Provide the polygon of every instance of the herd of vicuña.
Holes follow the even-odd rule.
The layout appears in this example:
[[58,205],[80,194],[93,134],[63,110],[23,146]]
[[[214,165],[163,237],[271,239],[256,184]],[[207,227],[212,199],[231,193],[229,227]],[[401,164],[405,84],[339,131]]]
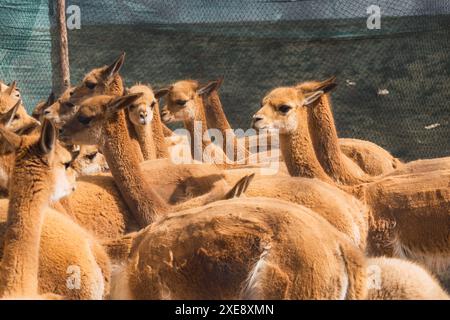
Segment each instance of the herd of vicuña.
[[[75,86],[69,87],[59,96],[51,95],[35,107],[30,116],[25,109],[18,83],[0,84],[0,298],[7,299],[447,299],[450,285],[450,157],[403,162],[370,141],[338,138],[330,97],[337,84],[335,77],[320,81],[308,81],[272,89],[261,100],[261,107],[250,119],[254,135],[242,134],[228,122],[219,94],[223,77],[204,84],[194,80],[180,80],[158,90],[139,82],[127,88],[120,74],[126,56],[122,53],[112,64],[93,69]],[[183,127],[173,131],[165,124],[181,122]]]

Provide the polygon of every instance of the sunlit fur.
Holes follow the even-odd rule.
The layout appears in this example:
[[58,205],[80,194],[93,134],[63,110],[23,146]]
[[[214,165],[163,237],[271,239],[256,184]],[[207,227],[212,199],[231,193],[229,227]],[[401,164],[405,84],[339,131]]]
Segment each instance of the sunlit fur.
[[[302,92],[291,87],[281,87],[273,90],[262,99],[261,107],[257,113],[253,117],[253,124],[256,129],[275,129],[279,130],[280,134],[286,134],[294,132],[297,128],[298,123],[297,120],[297,109],[306,107],[303,105],[304,99]],[[286,114],[280,111],[280,106],[287,106],[291,108]]]
[[[198,112],[198,100],[201,100],[197,93],[199,86],[198,82],[193,80],[183,80],[177,82],[170,86],[169,92],[166,96],[166,104],[163,108],[161,113],[163,121],[167,123],[173,122],[193,120]],[[179,102],[186,102],[183,104],[179,104]]]
[[128,107],[129,109],[129,115],[131,122],[135,125],[143,125],[150,124],[153,118],[153,111],[155,106],[157,102],[152,89],[146,85],[137,84],[128,89],[128,93],[143,93],[142,97],[138,99],[132,104]]
[[[70,167],[71,155],[63,148],[57,146],[54,129],[47,123],[42,129],[42,133],[19,137],[2,129],[3,138],[16,149],[15,163],[11,180],[7,224],[0,225],[4,248],[0,269],[0,297],[11,299],[34,297],[49,290],[51,294],[62,295],[68,298],[89,299],[100,299],[106,296],[109,289],[109,261],[96,242],[71,220],[66,218],[48,207],[52,201],[70,193],[74,187],[74,173]],[[79,290],[68,290],[66,283],[67,277],[67,268],[72,265],[78,266],[84,279],[80,284]]]

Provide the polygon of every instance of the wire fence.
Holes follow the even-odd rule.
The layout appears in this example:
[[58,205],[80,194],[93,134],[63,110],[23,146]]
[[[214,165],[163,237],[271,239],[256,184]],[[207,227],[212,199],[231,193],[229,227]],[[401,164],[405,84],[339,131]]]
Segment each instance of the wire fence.
[[[224,75],[224,83],[220,91],[225,110],[233,127],[245,129],[249,127],[251,115],[258,109],[260,100],[267,91],[276,86],[291,85],[304,80],[321,79],[335,74],[340,85],[332,95],[333,108],[340,136],[361,138],[373,141],[405,160],[450,155],[450,126],[449,122],[450,78],[450,1],[440,0],[419,1],[407,0],[388,1],[352,0],[271,1],[267,0],[228,1],[210,0],[122,0],[68,1],[66,7],[74,5],[80,9],[81,28],[68,31],[72,83],[77,83],[89,69],[111,62],[122,50],[127,52],[126,62],[122,72],[127,86],[137,81],[150,83],[156,89],[180,79],[193,78],[204,82]],[[31,1],[5,0],[0,3],[0,80],[7,82],[16,79],[29,109],[50,93],[52,85],[52,67],[56,61],[52,49],[53,4],[46,1]],[[369,29],[367,10],[372,4],[381,8],[380,29]]]

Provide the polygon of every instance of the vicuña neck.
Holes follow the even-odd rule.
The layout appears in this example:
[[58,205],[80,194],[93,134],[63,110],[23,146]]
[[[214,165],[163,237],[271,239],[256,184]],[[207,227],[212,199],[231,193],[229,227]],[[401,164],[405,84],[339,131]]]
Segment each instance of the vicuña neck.
[[46,185],[49,179],[43,172],[38,172],[32,169],[40,165],[39,161],[37,160],[29,166],[20,166],[16,165],[11,178],[9,204],[7,222],[7,229],[4,240],[4,249],[3,258],[0,265],[0,297],[4,298],[21,297],[32,297],[38,295],[38,277],[39,251],[41,231],[45,208],[49,205],[50,191]]
[[153,130],[151,124],[139,125],[133,124],[134,129],[136,133],[137,140],[139,144],[141,152],[142,152],[143,160],[153,160],[157,158],[155,143],[153,137]]
[[305,108],[301,108],[297,113],[298,125],[295,131],[288,134],[280,134],[280,145],[285,163],[291,176],[297,176],[309,178],[318,178],[333,185],[334,183],[322,168],[315,154],[310,137],[308,129],[307,116],[307,112]]
[[346,160],[340,149],[337,132],[329,98],[328,95],[323,95],[315,105],[308,107],[308,118],[311,137],[317,158],[327,174],[338,184],[351,185],[360,184],[371,180],[366,176],[356,166],[350,167],[349,159]]
[[202,159],[203,150],[212,143],[208,136],[205,134],[207,131],[207,126],[203,103],[201,98],[197,96],[195,99],[196,108],[195,113],[193,118],[184,121],[185,129],[189,131],[191,142],[191,155],[193,159],[201,161]]
[[[217,90],[213,90],[210,94],[203,98],[205,116],[206,116],[207,125],[209,129],[217,129],[221,132],[223,139],[223,144],[222,148],[226,153],[228,152],[227,148],[234,151],[234,161],[241,160],[240,158],[247,158],[249,156],[248,147],[248,138],[244,140],[244,144],[240,148],[242,149],[240,153],[238,153],[238,142],[224,112],[220,98]],[[239,154],[243,154],[240,156],[239,158]]]
[[114,96],[121,96],[124,94],[124,90],[123,81],[120,75],[118,74],[116,74],[112,81],[109,84],[106,89],[104,94]]
[[210,94],[205,96],[203,99],[205,115],[206,117],[208,128],[219,129],[222,133],[225,138],[226,134],[226,131],[232,129],[229,123],[223,110],[222,104],[217,90],[213,90]]
[[165,140],[164,132],[162,123],[158,104],[157,103],[153,111],[153,119],[151,124],[154,143],[156,151],[156,157],[159,158],[169,158],[169,152]]
[[128,130],[124,111],[120,111],[108,120],[103,129],[103,133],[102,150],[119,191],[141,227],[145,226],[151,223],[161,214],[168,210],[167,204],[165,203],[147,182],[140,167],[139,151],[136,145],[131,142]]

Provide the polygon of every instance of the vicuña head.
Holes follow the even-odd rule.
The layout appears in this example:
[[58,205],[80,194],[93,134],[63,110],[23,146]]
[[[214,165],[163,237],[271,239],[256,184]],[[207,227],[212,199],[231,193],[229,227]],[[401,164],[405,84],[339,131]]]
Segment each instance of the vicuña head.
[[131,122],[135,125],[145,125],[150,124],[153,119],[153,113],[154,109],[157,105],[157,100],[153,91],[150,86],[137,84],[127,90],[127,92],[131,94],[142,93],[142,96],[129,106],[129,115]]
[[57,100],[54,100],[54,97],[49,97],[45,106],[42,106],[43,111],[39,111],[38,106],[35,108],[35,112],[41,112],[42,114],[41,119],[46,119],[52,121],[55,126],[59,127],[63,125],[67,119],[71,118],[76,111],[74,103],[70,101],[72,93],[75,89],[74,87],[70,87],[65,90]]
[[194,80],[182,80],[173,84],[167,88],[161,89],[155,94],[158,97],[166,96],[166,104],[163,108],[161,114],[162,120],[167,123],[182,121],[192,121],[199,117],[200,113],[204,119],[204,113],[202,100],[202,96],[215,88],[211,82],[204,86],[200,86],[198,82]]
[[122,95],[124,90],[122,80],[119,74],[119,72],[124,63],[125,53],[122,53],[111,65],[93,69],[88,73],[86,75],[83,80],[78,86],[67,89],[56,102],[45,109],[43,113],[45,118],[50,120],[58,127],[62,127],[67,120],[72,118],[77,111],[77,107],[82,100],[98,95]]
[[72,159],[70,153],[58,145],[55,128],[50,122],[45,121],[39,134],[34,134],[19,136],[2,127],[0,133],[6,143],[15,150],[15,162],[10,184],[8,214],[8,226],[5,236],[5,245],[3,257],[0,266],[0,298],[19,298],[36,296],[38,292],[39,249],[41,236],[42,224],[44,220],[44,210],[48,208],[51,201],[56,201],[72,192],[75,187],[75,175],[70,166]]
[[102,131],[104,122],[121,110],[136,102],[138,99],[142,97],[142,93],[137,94],[131,94],[121,97],[117,97],[102,95],[86,99],[76,106],[77,111],[73,117],[65,123],[63,127],[60,130],[60,138],[67,143],[85,145],[101,144],[103,137]]
[[18,99],[15,93],[16,83],[15,81],[4,91],[0,92],[0,122],[10,130],[16,132],[27,129],[34,128],[40,124],[38,121],[29,115],[24,107],[20,98]]
[[97,146],[91,145],[81,145],[79,151],[75,154],[73,162],[73,167],[77,174],[81,176],[94,174],[96,173],[108,171],[109,168],[105,158],[98,150]]
[[36,120],[43,121],[44,119],[44,111],[50,106],[56,102],[56,98],[54,92],[51,92],[47,99],[48,100],[38,102],[38,103],[32,111],[32,115]]
[[41,175],[38,177],[41,178],[42,187],[49,188],[51,201],[56,201],[72,192],[75,188],[76,173],[72,168],[72,154],[59,144],[56,137],[56,129],[49,121],[45,121],[39,135],[34,134],[30,135],[18,135],[5,128],[0,128],[0,133],[3,137],[4,141],[16,150],[15,167],[12,178],[13,181],[16,175],[21,174],[33,176],[29,172],[31,166],[35,165],[34,169],[41,168]]
[[6,85],[1,80],[0,83],[0,92],[6,92],[12,96],[20,100],[21,96],[19,88],[17,88],[17,84],[16,81],[13,81],[13,82]]
[[261,104],[261,107],[253,117],[252,124],[254,128],[259,130],[264,129],[278,129],[281,134],[289,134],[295,132],[299,123],[298,118],[299,114],[298,113],[299,109],[310,106],[320,98],[324,94],[334,88],[335,84],[330,84],[329,86],[325,86],[313,91],[305,92],[299,88],[291,87],[283,87],[275,88],[264,97]]
[[119,76],[119,72],[125,60],[125,53],[122,53],[112,64],[98,68],[96,68],[87,73],[81,83],[76,87],[71,96],[71,100],[74,101],[88,97],[105,94],[110,95],[123,95],[123,86],[121,77]]

